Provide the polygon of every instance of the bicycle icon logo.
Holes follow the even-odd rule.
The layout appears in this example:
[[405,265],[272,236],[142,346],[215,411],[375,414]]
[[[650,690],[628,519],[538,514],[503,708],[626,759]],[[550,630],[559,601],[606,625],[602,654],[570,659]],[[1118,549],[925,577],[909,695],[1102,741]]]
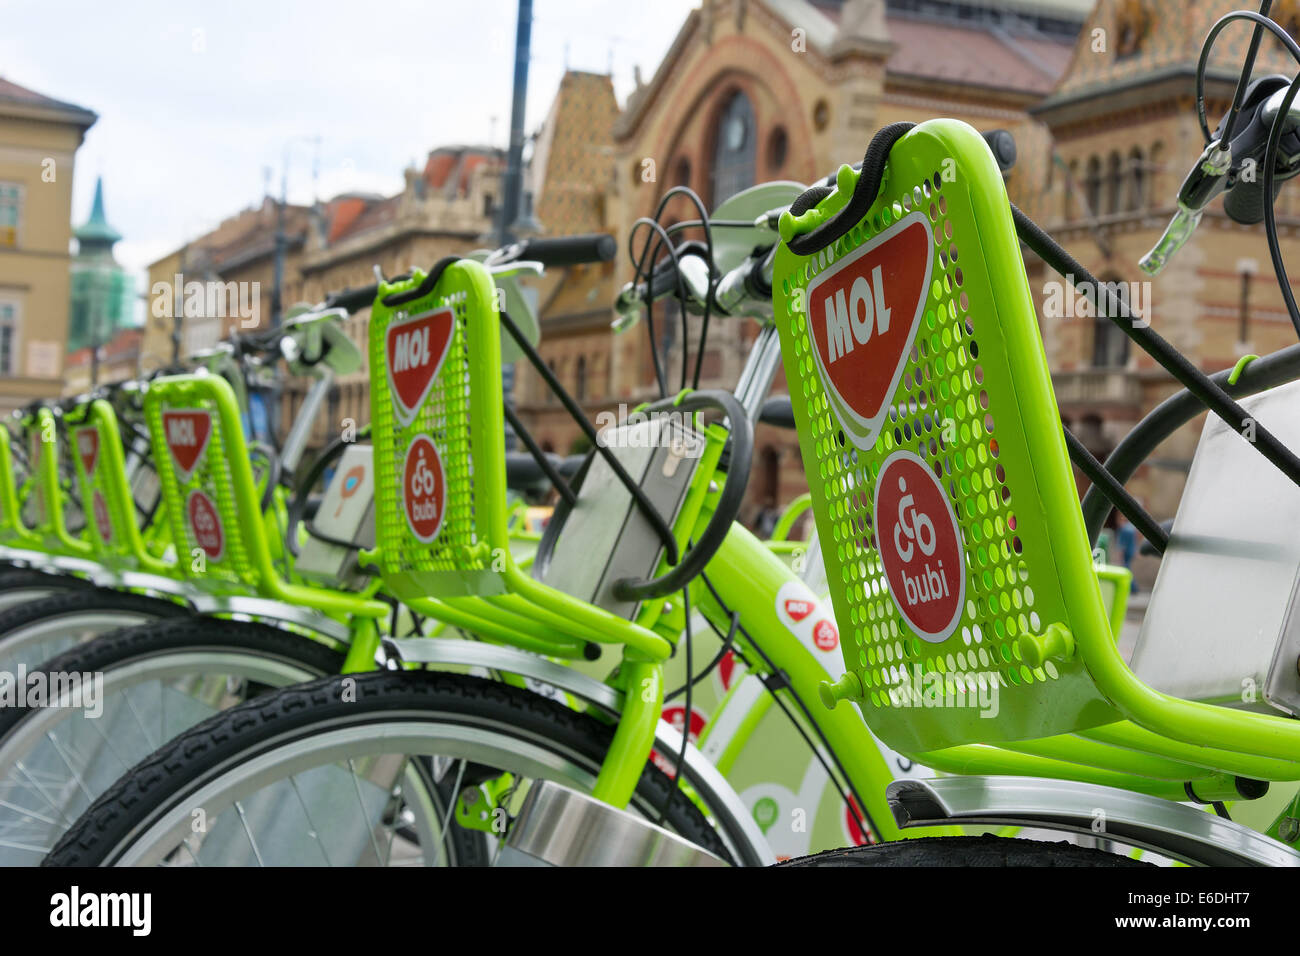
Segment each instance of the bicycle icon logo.
[[945,640],[957,626],[964,604],[965,570],[961,534],[944,489],[928,465],[914,453],[900,450],[891,455],[880,470],[875,492],[874,513],[880,517],[876,544],[888,582],[890,595],[907,625],[920,637],[935,643]]
[[445,511],[445,477],[440,455],[435,444],[427,434],[419,434],[412,441],[407,451],[403,471],[403,507],[409,527],[416,538],[423,543],[432,542],[440,533]]
[[[895,549],[899,557],[906,563],[912,562],[914,553],[914,544],[920,547],[922,554],[927,557],[934,555],[937,543],[934,525],[927,514],[917,511],[913,494],[903,494],[899,501],[898,510],[898,519],[894,526],[893,535]],[[907,492],[906,478],[900,477],[898,483],[900,492]],[[905,543],[900,541],[900,532],[909,540]]]

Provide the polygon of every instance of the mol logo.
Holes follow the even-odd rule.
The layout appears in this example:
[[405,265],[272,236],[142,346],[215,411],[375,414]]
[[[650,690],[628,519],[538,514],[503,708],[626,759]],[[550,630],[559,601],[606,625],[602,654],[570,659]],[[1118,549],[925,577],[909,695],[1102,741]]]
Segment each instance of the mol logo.
[[405,427],[412,422],[431,389],[448,351],[455,328],[455,317],[452,308],[443,308],[391,323],[386,331],[386,353],[388,380],[396,414],[400,424]]
[[906,624],[921,638],[936,643],[944,641],[958,624],[964,602],[965,570],[960,531],[943,488],[926,462],[911,452],[899,450],[888,457],[880,471],[876,484],[874,506],[876,543],[889,584],[890,593]]
[[928,219],[919,211],[905,217],[822,273],[807,287],[807,319],[819,373],[836,416],[849,439],[860,449],[870,450],[887,415],[889,399],[897,388],[924,309],[933,261],[933,243]]
[[211,433],[211,416],[209,412],[199,409],[166,409],[162,414],[164,437],[182,483],[188,482],[207,446]]

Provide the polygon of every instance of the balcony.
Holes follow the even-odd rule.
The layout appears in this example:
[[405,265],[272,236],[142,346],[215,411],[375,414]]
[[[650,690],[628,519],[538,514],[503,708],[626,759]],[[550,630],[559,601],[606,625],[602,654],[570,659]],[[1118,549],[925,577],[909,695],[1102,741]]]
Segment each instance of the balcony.
[[1140,383],[1135,373],[1123,368],[1096,368],[1083,370],[1053,372],[1052,378],[1058,404],[1062,409],[1083,407],[1094,408],[1103,406],[1112,407],[1140,408],[1142,398]]

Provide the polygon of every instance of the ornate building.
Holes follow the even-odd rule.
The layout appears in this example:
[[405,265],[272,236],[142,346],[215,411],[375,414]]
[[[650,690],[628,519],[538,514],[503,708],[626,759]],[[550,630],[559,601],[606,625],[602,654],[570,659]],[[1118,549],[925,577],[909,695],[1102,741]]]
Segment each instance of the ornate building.
[[0,414],[62,391],[68,324],[70,274],[71,202],[75,155],[87,131],[97,119],[95,112],[57,100],[0,78]]

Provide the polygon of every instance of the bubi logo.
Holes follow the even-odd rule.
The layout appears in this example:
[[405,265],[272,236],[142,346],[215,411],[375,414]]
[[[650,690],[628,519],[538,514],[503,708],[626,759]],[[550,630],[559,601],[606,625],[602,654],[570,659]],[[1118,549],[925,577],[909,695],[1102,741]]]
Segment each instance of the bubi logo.
[[405,427],[412,422],[428,394],[447,354],[455,326],[455,317],[452,308],[442,308],[391,323],[386,331],[386,349],[388,380],[396,414],[400,424]]
[[445,477],[439,453],[429,435],[421,434],[416,436],[408,448],[403,471],[403,506],[410,529],[417,539],[423,543],[432,542],[439,534],[445,511]]
[[366,467],[359,464],[354,466],[344,475],[340,493],[340,499],[334,517],[339,518],[346,501],[356,494],[363,484],[366,476]]
[[964,601],[965,568],[959,528],[941,484],[923,460],[911,452],[899,450],[888,457],[880,471],[876,484],[874,507],[876,543],[889,584],[891,597],[912,630],[925,640],[937,643],[949,637],[959,620]]
[[167,409],[161,414],[165,440],[176,466],[182,483],[188,482],[208,444],[212,428],[210,412],[199,409]]
[[93,478],[98,460],[100,444],[100,437],[97,428],[93,426],[87,426],[76,429],[75,435],[77,451],[86,474],[88,478]]
[[219,562],[224,554],[224,535],[219,513],[211,498],[201,490],[196,489],[188,496],[186,507],[190,527],[196,542],[210,561]]
[[898,385],[924,309],[933,261],[933,244],[928,219],[919,210],[903,218],[811,281],[806,295],[808,324],[818,370],[836,415],[847,436],[858,448],[871,449],[888,412],[888,402]]
[[833,651],[838,647],[839,641],[838,631],[834,623],[824,618],[815,625],[813,632],[813,640],[817,647],[824,651]]

